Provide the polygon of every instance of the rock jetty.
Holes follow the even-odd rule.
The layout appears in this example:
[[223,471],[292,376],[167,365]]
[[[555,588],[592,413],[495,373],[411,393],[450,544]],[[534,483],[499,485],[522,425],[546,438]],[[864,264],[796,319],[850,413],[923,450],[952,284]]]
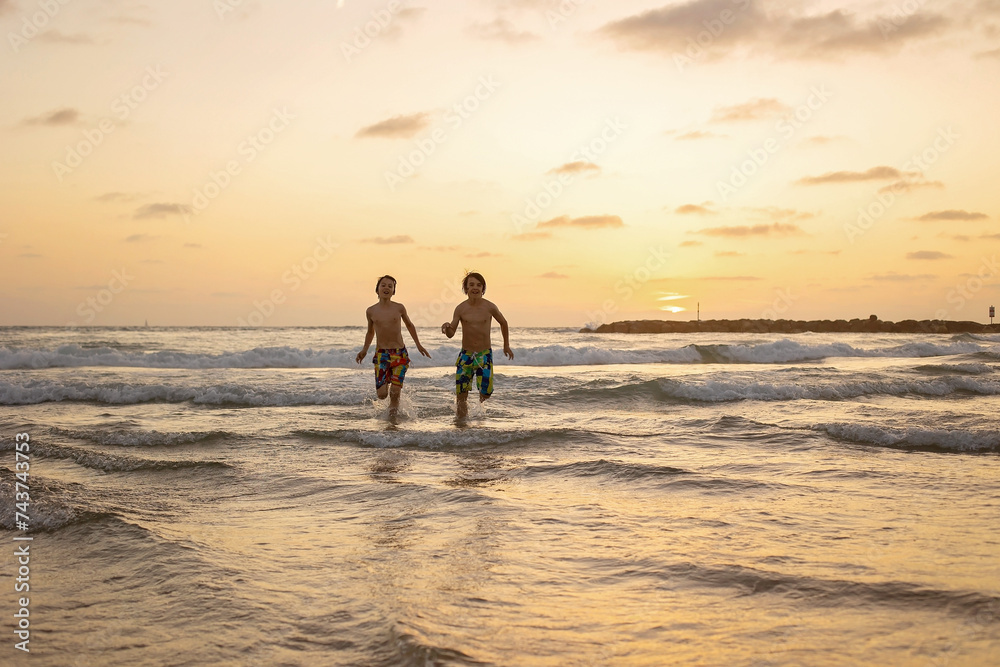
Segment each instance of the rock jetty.
[[809,332],[824,333],[844,332],[861,333],[920,333],[943,334],[976,333],[1000,333],[1000,324],[990,325],[969,321],[923,320],[904,320],[899,322],[883,321],[872,315],[868,319],[803,321],[799,320],[775,320],[755,319],[690,321],[638,320],[621,321],[600,325],[596,329],[582,328],[579,333],[626,333],[630,334],[657,333],[728,332],[739,333],[777,333],[788,334]]

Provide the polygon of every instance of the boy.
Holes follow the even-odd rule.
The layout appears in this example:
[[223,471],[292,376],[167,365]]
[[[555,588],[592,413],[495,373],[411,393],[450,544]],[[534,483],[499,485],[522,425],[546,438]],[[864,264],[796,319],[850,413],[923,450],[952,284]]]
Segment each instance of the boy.
[[359,365],[365,356],[375,335],[377,347],[372,360],[375,366],[377,395],[380,400],[384,400],[388,394],[390,400],[389,413],[390,419],[396,416],[401,388],[410,360],[403,342],[401,331],[401,321],[405,324],[420,353],[430,359],[430,355],[419,342],[416,329],[408,317],[404,306],[391,300],[395,293],[396,281],[392,276],[386,275],[379,278],[375,290],[380,302],[369,307],[366,311],[368,326],[363,349],[355,358]]
[[494,318],[500,325],[504,343],[503,352],[511,360],[515,357],[509,345],[508,324],[495,304],[483,298],[487,283],[481,274],[470,271],[463,280],[463,291],[469,298],[456,307],[452,322],[442,324],[441,330],[449,339],[455,335],[459,322],[462,326],[462,348],[456,361],[457,418],[464,418],[467,414],[467,398],[474,375],[481,403],[487,400],[493,392],[492,375],[491,323]]

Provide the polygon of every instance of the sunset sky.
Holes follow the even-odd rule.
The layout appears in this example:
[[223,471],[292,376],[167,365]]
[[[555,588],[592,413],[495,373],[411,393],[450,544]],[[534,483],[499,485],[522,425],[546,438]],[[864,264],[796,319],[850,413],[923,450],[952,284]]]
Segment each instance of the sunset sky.
[[0,164],[1,325],[360,325],[383,272],[399,279],[397,296],[420,326],[439,326],[460,300],[454,286],[467,269],[483,272],[492,298],[513,326],[574,326],[620,319],[695,319],[747,317],[988,320],[987,307],[1000,303],[1000,0],[855,2],[600,0],[392,0],[185,0],[157,3],[122,0],[0,0],[3,159]]

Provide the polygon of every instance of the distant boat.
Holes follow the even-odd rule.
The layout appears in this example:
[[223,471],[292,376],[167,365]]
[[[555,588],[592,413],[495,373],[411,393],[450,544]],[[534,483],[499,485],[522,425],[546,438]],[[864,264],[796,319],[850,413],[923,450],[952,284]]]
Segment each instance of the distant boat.
[[149,327],[148,320],[145,320],[144,327],[148,328]]

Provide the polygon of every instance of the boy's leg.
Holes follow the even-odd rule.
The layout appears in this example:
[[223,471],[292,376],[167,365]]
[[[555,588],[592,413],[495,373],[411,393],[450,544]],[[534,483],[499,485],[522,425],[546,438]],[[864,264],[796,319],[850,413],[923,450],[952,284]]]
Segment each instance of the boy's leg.
[[395,415],[398,409],[400,394],[401,390],[401,386],[393,384],[390,388],[389,393],[390,402],[389,405],[389,415]]
[[457,394],[456,400],[457,402],[457,407],[456,416],[459,418],[463,418],[467,416],[468,410],[467,402],[468,392],[466,391]]

